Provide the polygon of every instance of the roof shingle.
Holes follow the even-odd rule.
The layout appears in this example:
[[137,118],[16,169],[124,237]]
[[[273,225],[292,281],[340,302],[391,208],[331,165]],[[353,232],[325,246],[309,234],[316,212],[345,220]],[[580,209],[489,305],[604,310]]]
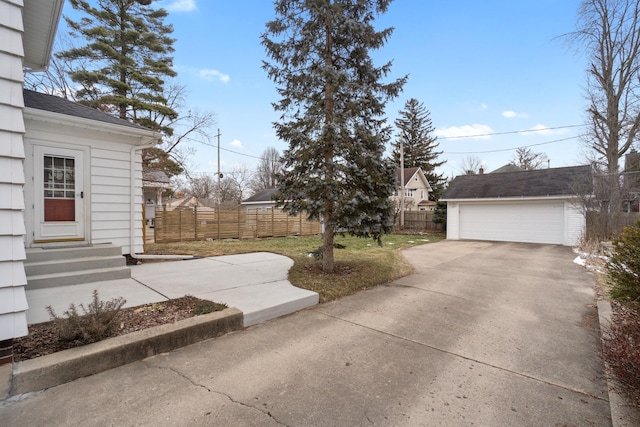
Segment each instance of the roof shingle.
[[41,93],[25,89],[23,92],[25,107],[31,108],[92,120],[143,130],[148,130],[148,129],[111,115],[87,106],[70,101],[60,97]]
[[268,202],[273,201],[273,195],[277,192],[277,188],[269,188],[271,189],[266,189],[259,192],[244,200],[243,203],[248,202]]
[[545,169],[515,172],[494,173],[479,175],[464,175],[456,177],[449,185],[441,197],[442,200],[462,199],[520,197],[539,197],[576,195],[579,189],[591,188],[592,182],[592,170],[590,165],[581,166]]

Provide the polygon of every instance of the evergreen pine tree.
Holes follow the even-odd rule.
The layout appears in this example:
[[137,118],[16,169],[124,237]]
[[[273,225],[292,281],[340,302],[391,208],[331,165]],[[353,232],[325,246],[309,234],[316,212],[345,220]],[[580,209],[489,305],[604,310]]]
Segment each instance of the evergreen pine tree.
[[167,13],[165,9],[153,9],[151,0],[98,0],[96,7],[84,0],[68,0],[74,9],[82,12],[84,16],[77,22],[65,17],[73,37],[83,39],[87,44],[55,54],[59,58],[70,61],[78,61],[93,68],[75,68],[70,74],[71,80],[81,86],[75,95],[79,102],[116,115],[139,125],[171,135],[173,130],[164,124],[177,118],[177,112],[170,107],[164,92],[165,78],[177,75],[172,68],[173,39],[169,36],[173,31],[172,26],[163,23]]
[[386,84],[381,81],[390,73],[391,62],[376,68],[369,51],[381,48],[392,33],[391,27],[377,32],[373,25],[374,17],[386,11],[391,0],[275,0],[276,19],[267,23],[261,40],[272,63],[265,61],[263,67],[276,84],[281,100],[274,104],[275,111],[283,112],[280,120],[274,124],[278,137],[290,145],[282,155],[283,171],[278,180],[280,205],[293,215],[305,211],[311,219],[320,219],[324,222],[323,271],[332,272],[334,268],[333,246],[335,230],[345,230],[355,236],[379,238],[393,227],[393,205],[389,198],[394,188],[394,165],[383,159],[384,149],[392,134],[383,116],[386,102],[397,96],[406,80],[406,76]]
[[392,155],[394,163],[399,167],[400,163],[400,145],[402,141],[404,156],[404,168],[421,167],[434,192],[429,196],[437,201],[443,191],[446,180],[443,175],[436,172],[436,168],[441,166],[447,161],[437,161],[438,156],[442,154],[442,151],[435,151],[438,146],[437,139],[433,134],[435,130],[431,120],[429,111],[416,98],[411,98],[406,102],[403,110],[399,111],[400,116],[394,122],[399,131]]

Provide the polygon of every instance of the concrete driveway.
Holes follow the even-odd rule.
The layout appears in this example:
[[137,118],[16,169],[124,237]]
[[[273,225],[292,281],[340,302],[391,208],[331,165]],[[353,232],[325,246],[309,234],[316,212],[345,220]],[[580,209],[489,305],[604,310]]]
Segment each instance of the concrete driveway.
[[1,404],[0,417],[3,425],[315,425],[338,426],[372,425],[461,426],[605,426],[611,424],[606,383],[603,376],[592,276],[573,262],[571,248],[539,245],[447,241],[408,249],[404,254],[415,267],[416,273],[390,284],[218,338]]

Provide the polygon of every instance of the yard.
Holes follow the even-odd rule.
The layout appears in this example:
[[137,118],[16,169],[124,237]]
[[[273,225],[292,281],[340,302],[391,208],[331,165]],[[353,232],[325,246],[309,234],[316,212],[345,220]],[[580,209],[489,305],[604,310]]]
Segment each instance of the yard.
[[316,250],[323,244],[321,236],[272,238],[245,240],[219,240],[166,243],[150,243],[146,245],[146,254],[185,254],[206,257],[256,252],[271,252],[289,257],[295,262],[289,273],[289,281],[296,286],[316,292],[320,295],[320,302],[328,302],[370,287],[386,283],[411,273],[412,268],[401,254],[401,250],[409,247],[443,240],[444,235],[430,234],[409,235],[405,234],[384,235],[381,248],[373,239],[364,239],[347,236],[336,236],[335,243],[345,247],[333,249],[337,268],[333,274],[322,273],[321,263],[308,254]]

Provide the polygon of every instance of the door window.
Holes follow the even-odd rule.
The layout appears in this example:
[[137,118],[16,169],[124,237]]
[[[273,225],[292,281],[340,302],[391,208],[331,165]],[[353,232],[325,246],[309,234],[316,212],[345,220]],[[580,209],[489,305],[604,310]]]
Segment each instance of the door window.
[[45,222],[71,221],[75,221],[75,158],[44,155],[44,178],[43,182],[44,188],[44,218]]

